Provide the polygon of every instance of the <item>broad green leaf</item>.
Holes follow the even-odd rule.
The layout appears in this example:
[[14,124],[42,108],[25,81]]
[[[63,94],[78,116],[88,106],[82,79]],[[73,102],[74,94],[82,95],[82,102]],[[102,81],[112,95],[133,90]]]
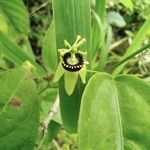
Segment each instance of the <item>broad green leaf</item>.
[[119,105],[116,88],[112,78],[111,77],[111,76],[105,73],[100,73],[102,74],[98,74],[91,78],[86,87],[82,98],[81,108],[79,120],[79,149],[82,150],[101,150],[99,149],[105,150],[109,149],[113,150],[117,149],[119,150],[123,150],[123,140],[122,129],[121,118],[120,114]]
[[[88,0],[81,0],[83,1],[77,0],[53,0],[54,10],[54,17],[56,36],[56,41],[57,49],[58,49],[64,48],[64,39],[66,39],[69,43],[73,44],[75,42],[77,35],[79,35],[86,39],[86,43],[82,46],[80,50],[83,51],[87,51],[88,53],[88,61],[91,62],[91,54],[90,37],[91,39],[90,30],[90,1]],[[60,88],[59,86],[60,96],[60,103],[62,119],[64,125],[67,130],[71,132],[76,132],[77,128],[78,117],[79,113],[81,96],[83,91],[83,87],[80,81],[78,81],[78,86],[76,86],[75,90],[71,96],[68,96],[64,88],[64,82],[63,78],[60,82]]]
[[9,59],[14,63],[17,65],[21,65],[24,62],[28,60],[29,61],[36,67],[37,71],[40,75],[44,74],[44,72],[42,68],[26,53],[23,51],[22,50],[20,47],[11,41],[1,32],[0,33],[0,44],[2,47],[2,53],[5,57]]
[[[139,30],[134,38],[132,43],[129,47],[124,55],[121,59],[122,60],[126,57],[133,53],[140,48],[144,40],[150,33],[150,16],[145,22],[141,28]],[[127,62],[125,62],[125,63],[116,68],[113,72],[113,75],[116,75],[120,73],[125,66]]]
[[125,20],[123,18],[118,12],[112,11],[108,13],[108,15],[107,19],[109,23],[115,26],[120,27],[120,28],[125,26],[126,24]]
[[150,93],[149,95],[150,84],[146,82],[145,82],[142,80],[133,75],[121,75],[117,76],[116,80],[119,82],[125,83],[126,84],[135,90],[139,95],[143,97],[144,101],[145,99],[150,106]]
[[47,31],[45,36],[42,48],[42,59],[44,64],[49,71],[54,72],[56,68],[57,62],[57,55],[56,44],[55,29],[54,22],[52,22]]
[[23,34],[27,34],[29,31],[29,16],[26,8],[22,0],[0,0],[0,10],[2,11],[5,16],[6,17],[8,26],[10,26],[17,32]]
[[126,75],[118,76],[115,80],[109,75],[105,73],[101,73],[94,75],[90,80],[85,90],[82,98],[81,109],[79,120],[79,150],[85,149],[89,150],[92,149],[96,150],[103,149],[110,149],[114,150],[119,149],[119,150],[123,149],[128,150],[145,150],[149,149],[150,145],[149,140],[150,142],[150,97],[149,93],[150,89],[150,85],[139,79],[135,77],[130,75]]
[[[150,145],[149,141],[150,141],[150,94],[146,95],[150,90],[150,86],[143,82],[138,79],[135,79],[131,77],[123,76],[116,79],[120,83],[116,83],[118,94],[122,119],[123,132],[125,145],[124,144],[125,149],[130,150],[135,150],[133,149],[141,150],[145,150],[149,149]],[[131,83],[128,82],[132,81],[131,82]]]
[[3,75],[0,79],[0,149],[12,150],[13,149],[33,149],[35,143],[39,121],[39,105],[37,97],[36,87],[31,75],[29,71],[24,68],[20,67],[12,70],[6,71],[8,72],[3,73]]

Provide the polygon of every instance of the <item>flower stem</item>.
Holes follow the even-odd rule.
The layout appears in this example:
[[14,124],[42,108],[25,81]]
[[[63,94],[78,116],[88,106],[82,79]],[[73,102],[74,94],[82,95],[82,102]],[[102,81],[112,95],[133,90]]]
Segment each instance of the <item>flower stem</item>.
[[147,44],[147,45],[137,50],[128,56],[126,57],[122,60],[108,69],[108,71],[112,70],[117,67],[121,65],[136,55],[140,53],[148,48],[150,48],[150,44]]

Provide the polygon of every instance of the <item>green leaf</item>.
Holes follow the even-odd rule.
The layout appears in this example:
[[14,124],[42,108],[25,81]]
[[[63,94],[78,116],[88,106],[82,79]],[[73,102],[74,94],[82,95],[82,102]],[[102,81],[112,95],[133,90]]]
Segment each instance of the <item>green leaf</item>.
[[92,57],[94,57],[97,53],[97,52],[102,45],[104,44],[105,30],[103,26],[102,21],[96,12],[92,11],[93,13],[94,19],[96,20],[93,20],[92,35],[92,51],[93,49],[92,53]]
[[61,124],[58,123],[54,121],[51,121],[51,122],[48,127],[48,142],[50,142],[54,139],[52,138],[56,138],[55,137],[61,128]]
[[150,106],[150,93],[149,95],[150,84],[145,82],[142,80],[133,75],[121,75],[117,76],[116,80],[118,81],[126,84],[132,88],[139,94],[143,97],[144,101],[145,99]]
[[103,32],[104,29],[103,24],[104,19],[105,15],[105,0],[96,0],[95,7],[93,8],[95,13],[94,12],[94,17],[92,29],[92,55],[94,56],[96,51],[98,51],[99,47],[101,44],[101,43],[104,39],[105,34]]
[[[126,57],[127,57],[131,54],[135,52],[135,51],[139,49],[139,48],[142,44],[144,40],[150,33],[150,16],[145,22],[141,28],[139,30],[134,38],[132,43],[128,49],[127,50],[123,57],[120,59],[122,60]],[[127,62],[123,64],[118,67],[113,71],[113,75],[116,75],[120,73],[125,66]]]
[[2,47],[2,53],[5,57],[9,59],[14,63],[17,65],[20,65],[27,60],[31,62],[36,68],[38,73],[41,75],[45,74],[44,73],[43,69],[31,58],[33,57],[31,57],[26,53],[23,51],[22,50],[20,47],[11,41],[1,32],[0,33],[0,43]]
[[134,7],[134,5],[132,1],[133,0],[120,0],[120,4],[121,2],[124,6],[132,11],[133,11]]
[[26,8],[22,0],[12,0],[14,1],[10,0],[0,0],[0,8],[3,13],[5,16],[7,20],[7,24],[12,27],[15,28],[13,29],[19,33],[26,34],[29,32],[29,16]]
[[47,31],[45,36],[42,48],[42,59],[44,64],[49,71],[54,72],[56,68],[57,62],[57,55],[56,44],[55,29],[54,22],[52,22]]
[[[88,61],[91,62],[91,54],[90,37],[91,39],[90,30],[90,1],[88,0],[76,1],[78,0],[53,0],[54,10],[55,32],[56,30],[56,41],[57,49],[61,49],[64,48],[64,39],[66,39],[69,43],[73,44],[75,42],[77,35],[79,35],[84,38],[86,38],[86,43],[82,46],[81,51],[87,51],[88,53]],[[60,92],[60,103],[62,119],[64,125],[67,130],[71,132],[76,132],[77,128],[78,117],[79,113],[81,96],[82,96],[83,88],[82,84],[78,80],[78,86],[76,86],[75,90],[71,96],[67,95],[65,90],[64,89],[64,83],[63,78],[60,82],[59,90]]]
[[82,98],[81,109],[79,120],[79,150],[86,149],[88,150],[93,149],[97,150],[102,149],[117,149],[121,150],[125,149],[132,150],[145,150],[149,149],[150,145],[149,140],[150,142],[150,97],[149,93],[150,89],[150,84],[148,84],[143,81],[142,80],[130,75],[126,75],[118,76],[115,80],[109,75],[105,73],[100,73],[93,76],[90,80],[85,90]]
[[15,69],[7,71],[8,72],[3,73],[3,75],[0,79],[0,92],[1,90],[0,99],[0,149],[5,149],[9,150],[16,149],[33,149],[34,146],[37,133],[37,130],[39,122],[39,105],[37,97],[36,86],[34,82],[30,73],[25,69],[21,67]]
[[99,60],[96,67],[94,69],[96,70],[103,71],[107,61],[107,57],[109,53],[109,49],[111,42],[113,38],[112,28],[113,27],[109,26],[108,25],[106,33],[105,42],[103,40],[102,44],[101,51],[100,50]]
[[0,12],[0,18],[1,22],[0,27],[0,31],[6,34],[8,33],[8,25],[5,17],[3,13],[2,12],[1,10]]
[[82,98],[81,108],[79,120],[79,149],[82,150],[87,150],[112,149],[116,149],[123,150],[123,140],[122,129],[120,113],[118,99],[115,85],[111,76],[105,73],[100,73],[102,74],[98,74],[91,78],[86,87]]
[[149,149],[150,145],[149,140],[150,142],[150,97],[149,93],[150,89],[150,85],[135,77],[127,75],[128,76],[124,75],[125,76],[120,76],[116,78],[117,84],[118,95],[122,119],[123,133],[125,140],[125,149],[133,150],[136,149],[141,150],[145,150]]
[[116,27],[120,27],[120,28],[125,26],[126,24],[125,20],[123,18],[118,12],[112,11],[108,13],[108,15],[107,19],[109,23],[116,26]]

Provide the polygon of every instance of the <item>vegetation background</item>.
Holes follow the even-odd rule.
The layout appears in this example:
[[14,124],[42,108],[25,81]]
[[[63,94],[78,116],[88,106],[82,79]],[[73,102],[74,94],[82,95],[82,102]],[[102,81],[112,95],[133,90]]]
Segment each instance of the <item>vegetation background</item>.
[[[144,22],[149,17],[150,13],[150,0],[127,0],[123,1],[119,0],[107,0],[106,7],[107,12],[112,26],[113,33],[110,47],[109,48],[109,58],[107,64],[109,66],[111,66],[121,58],[129,46],[133,38]],[[28,8],[30,15],[30,20],[31,32],[29,38],[35,54],[37,58],[41,56],[43,39],[45,34],[45,32],[48,28],[51,21],[53,17],[52,5],[51,1],[50,3],[46,0],[23,0]],[[146,80],[150,83],[150,51],[147,50],[132,59],[124,69],[123,73],[133,74]],[[77,134],[68,134],[65,130],[61,129],[61,130],[55,139],[50,145],[54,148],[58,146],[65,150],[73,150],[77,149]],[[95,4],[95,0],[91,0],[91,9]],[[148,36],[143,43],[146,44],[150,41]]]
[[[135,36],[142,27],[145,21],[148,21],[145,32],[150,31],[150,0],[107,0],[105,7],[106,12],[105,18],[107,26],[109,26],[108,34],[110,39],[108,39],[108,55],[107,59],[108,60],[104,59],[104,64],[99,65],[99,70],[104,70],[108,72],[112,71],[110,68],[114,66],[117,62],[119,62],[126,52],[126,51],[131,44]],[[53,24],[53,8],[51,0],[23,0],[28,12],[22,19],[22,23],[19,22],[15,23],[23,27],[23,24],[27,24],[24,22],[29,22],[30,31],[26,31],[26,27],[19,29],[24,31],[21,34],[14,31],[16,30],[12,28],[10,23],[10,28],[8,35],[11,40],[18,45],[33,58],[35,57],[36,62],[42,66],[46,70],[42,64],[42,55],[43,49],[47,49],[49,45],[45,42],[48,37],[45,35],[49,35],[50,30],[49,29],[50,24]],[[52,121],[53,126],[49,126],[51,131],[55,126],[54,133],[48,133],[48,136],[42,142],[41,150],[49,149],[53,150],[57,149],[68,150],[75,150],[78,148],[77,139],[77,134],[71,134],[66,131],[58,122]],[[150,52],[149,48],[132,58],[128,63],[123,69],[120,73],[127,74],[131,74],[141,78],[148,83],[150,82]],[[6,58],[2,56],[0,59],[0,71],[2,72],[15,66],[13,62]],[[91,5],[92,27],[96,26],[95,25],[96,0],[91,0]],[[135,44],[139,48],[149,43],[149,34],[138,37],[145,40],[139,41]],[[42,103],[42,112],[39,120],[43,120],[44,116],[48,112],[50,103],[46,99],[46,103]],[[100,59],[99,56],[99,52],[95,52],[95,53],[92,65],[93,68],[97,68],[97,63]],[[0,25],[0,31],[3,31],[5,34],[5,24],[3,20],[3,17],[0,13],[0,21],[4,23],[3,28]],[[50,93],[53,100],[58,90],[54,89]],[[55,60],[50,60],[54,64],[53,68],[49,68],[53,71],[56,67],[56,63]],[[95,47],[92,48],[100,50],[98,43],[95,43]],[[40,97],[47,99],[46,94],[46,96],[41,94]],[[37,147],[39,146],[40,142],[38,141],[41,138],[37,139]],[[93,37],[93,43],[98,37],[95,36],[95,40]],[[44,85],[37,87],[40,89]],[[60,119],[57,115],[56,120]],[[11,57],[10,53],[6,54]],[[36,82],[40,82],[37,78]],[[15,49],[16,47],[10,46]],[[2,5],[0,0],[0,6]],[[45,80],[51,80],[50,78]],[[26,21],[27,15],[28,19]],[[34,54],[33,57],[32,50]]]

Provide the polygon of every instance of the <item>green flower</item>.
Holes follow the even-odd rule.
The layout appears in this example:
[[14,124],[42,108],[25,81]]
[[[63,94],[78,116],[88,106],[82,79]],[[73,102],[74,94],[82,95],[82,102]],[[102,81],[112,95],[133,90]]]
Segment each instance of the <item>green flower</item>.
[[70,95],[72,94],[76,85],[77,79],[78,79],[78,75],[80,76],[83,84],[87,83],[86,82],[86,64],[88,64],[88,62],[86,60],[87,52],[83,52],[78,50],[79,46],[80,48],[86,40],[86,39],[80,37],[82,36],[77,36],[77,40],[75,42],[72,46],[65,40],[64,41],[65,46],[70,47],[67,49],[61,49],[57,50],[60,52],[60,62],[56,70],[56,71],[53,82],[57,82],[64,74],[65,89],[67,94]]

